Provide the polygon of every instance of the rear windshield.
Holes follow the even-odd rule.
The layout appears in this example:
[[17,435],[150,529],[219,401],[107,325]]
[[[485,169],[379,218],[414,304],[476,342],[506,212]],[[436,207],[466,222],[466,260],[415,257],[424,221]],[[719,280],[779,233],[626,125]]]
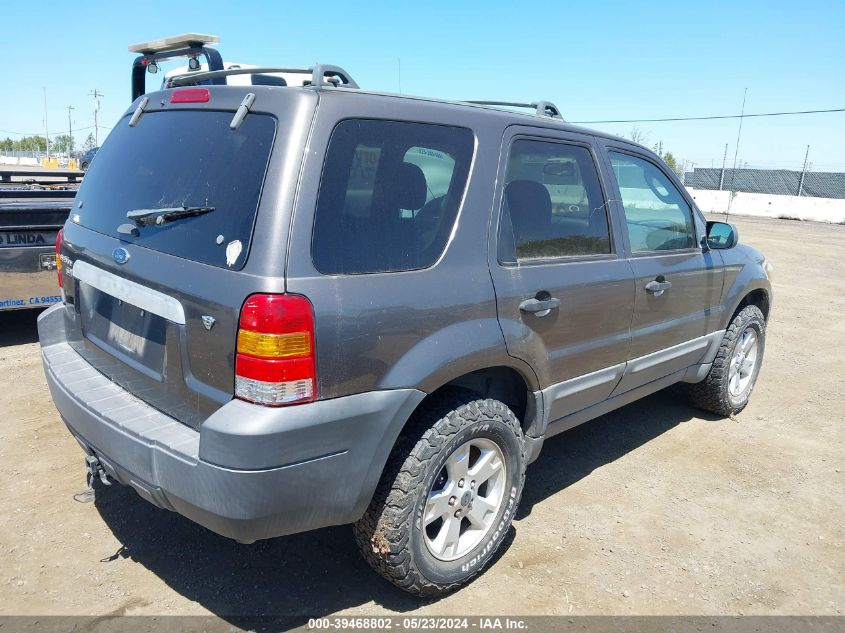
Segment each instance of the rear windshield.
[[[79,225],[158,251],[216,266],[241,269],[246,260],[257,208],[275,132],[275,119],[269,115],[249,114],[236,131],[229,128],[234,113],[207,111],[147,112],[133,128],[125,118],[119,122],[99,151],[81,185],[73,215],[79,214]],[[157,225],[151,222],[137,228],[138,236],[131,236],[117,230],[120,225],[136,225],[126,217],[128,212],[137,210],[178,209],[184,207],[212,207],[211,211],[189,217],[179,217]]]

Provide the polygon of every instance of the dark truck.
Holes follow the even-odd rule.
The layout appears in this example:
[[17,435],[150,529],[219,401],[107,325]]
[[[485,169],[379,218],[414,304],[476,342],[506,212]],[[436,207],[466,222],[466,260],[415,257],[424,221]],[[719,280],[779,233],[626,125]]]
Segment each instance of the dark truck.
[[72,189],[21,189],[14,186],[10,188],[0,188],[0,311],[46,307],[62,301],[56,271],[58,263],[56,249],[57,234],[67,219],[76,192]]

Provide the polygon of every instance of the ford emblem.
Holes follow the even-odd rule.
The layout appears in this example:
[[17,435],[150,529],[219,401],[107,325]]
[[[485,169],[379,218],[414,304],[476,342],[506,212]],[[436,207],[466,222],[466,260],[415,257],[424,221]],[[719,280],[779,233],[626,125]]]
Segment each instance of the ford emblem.
[[130,259],[130,255],[125,249],[121,247],[114,250],[112,254],[115,261],[119,264],[124,264]]

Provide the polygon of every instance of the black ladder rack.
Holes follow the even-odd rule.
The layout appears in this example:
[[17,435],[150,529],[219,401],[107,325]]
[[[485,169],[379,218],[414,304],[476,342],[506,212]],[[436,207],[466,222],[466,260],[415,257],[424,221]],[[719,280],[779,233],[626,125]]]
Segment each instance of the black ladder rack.
[[497,101],[467,100],[463,102],[478,105],[516,107],[533,109],[538,116],[546,116],[552,118],[563,119],[559,109],[554,103],[547,101],[538,101],[529,103]]
[[359,89],[358,85],[348,72],[341,67],[327,64],[318,64],[312,67],[301,68],[264,67],[252,68],[229,68],[231,69],[187,73],[169,78],[164,87],[169,88],[177,86],[189,85],[203,81],[218,79],[233,75],[252,74],[285,73],[307,74],[311,75],[310,85],[320,88],[325,87],[341,87]]

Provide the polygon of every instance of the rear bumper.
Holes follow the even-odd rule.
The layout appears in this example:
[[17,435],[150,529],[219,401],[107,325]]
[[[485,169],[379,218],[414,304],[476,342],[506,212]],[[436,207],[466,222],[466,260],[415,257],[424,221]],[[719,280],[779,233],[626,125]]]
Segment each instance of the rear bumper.
[[55,269],[55,252],[53,246],[44,248],[38,247],[4,248],[0,249],[0,311],[16,309],[38,308],[47,307],[61,301]]
[[131,486],[150,503],[179,513],[219,534],[245,542],[356,521],[366,509],[389,453],[406,419],[425,395],[412,389],[371,392],[290,407],[266,408],[233,399],[208,418],[197,431],[156,410],[100,374],[67,344],[63,306],[55,306],[41,315],[38,322],[45,373],[54,402],[68,428],[88,453],[97,455],[112,478]]

